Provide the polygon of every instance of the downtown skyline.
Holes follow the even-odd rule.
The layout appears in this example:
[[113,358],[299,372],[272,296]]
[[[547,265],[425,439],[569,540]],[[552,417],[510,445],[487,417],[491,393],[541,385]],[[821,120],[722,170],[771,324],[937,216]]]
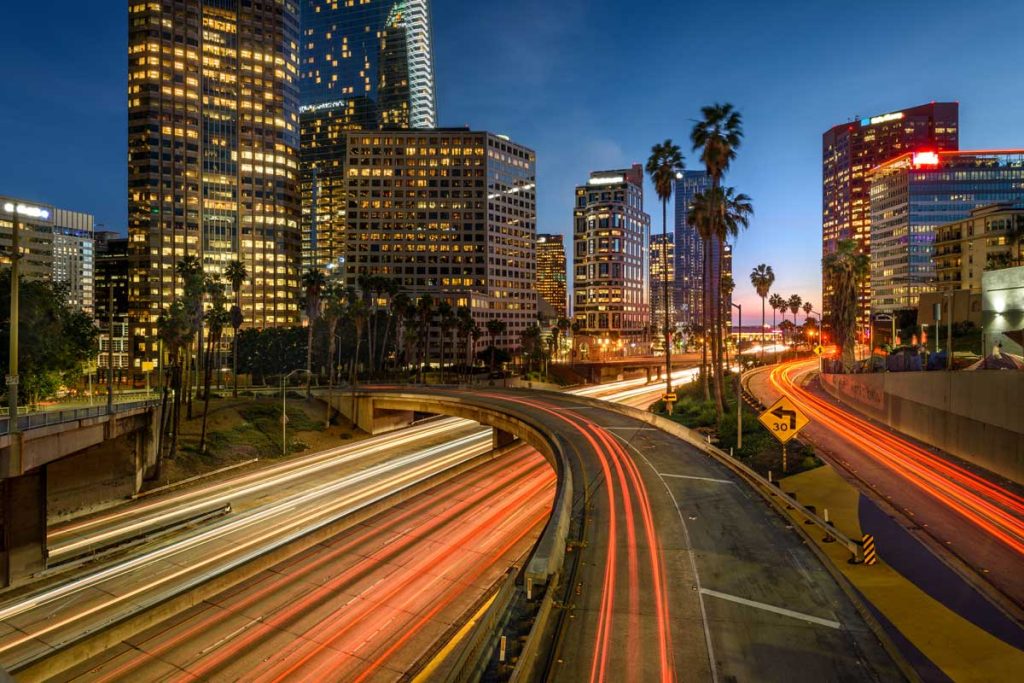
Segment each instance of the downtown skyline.
[[[514,10],[463,2],[436,2],[433,6],[439,125],[470,125],[506,134],[538,151],[538,232],[572,233],[572,186],[593,169],[625,167],[646,157],[653,142],[670,137],[683,147],[688,170],[701,168],[686,138],[701,103],[731,100],[743,114],[748,132],[730,182],[753,198],[756,212],[750,229],[738,237],[735,266],[737,302],[759,307],[746,275],[756,263],[775,264],[779,293],[798,293],[820,305],[820,135],[841,121],[934,100],[961,102],[961,148],[1018,146],[1024,138],[1012,101],[1018,94],[998,88],[1012,79],[1012,54],[992,63],[980,54],[961,55],[937,41],[941,10],[931,19],[899,8],[882,27],[872,24],[868,13],[851,19],[866,45],[887,47],[883,52],[852,52],[853,37],[828,35],[829,16],[824,9],[801,9],[798,3],[775,3],[770,10],[748,4],[736,21],[735,43],[713,65],[701,46],[699,25],[720,18],[712,7],[677,7],[629,15],[609,2],[604,13],[581,13],[582,3],[523,2]],[[9,194],[47,201],[93,213],[104,228],[123,232],[127,222],[124,125],[125,43],[122,5],[83,9],[68,2],[49,9],[44,19],[67,40],[44,55],[25,33],[0,48],[4,81],[12,86],[0,95],[0,116],[8,134],[0,142],[0,153],[25,163],[3,165],[0,186]],[[995,2],[1005,20],[994,26],[980,9],[961,18],[961,33],[995,41],[1014,24],[1010,15],[1024,16],[1022,8]],[[610,79],[619,78],[638,94],[633,98],[607,98],[605,80],[583,77],[597,67]],[[927,52],[930,65],[910,84],[891,66]],[[14,19],[24,26],[44,20],[41,7],[14,7]],[[51,132],[71,114],[82,135],[67,141]],[[614,29],[638,39],[612,48],[597,37]],[[493,74],[517,88],[495,88]],[[464,39],[489,29],[489,41]],[[668,69],[655,69],[658,60],[670,60]],[[654,211],[647,180],[647,211]],[[641,53],[633,45],[656,45]],[[775,30],[761,32],[767,21]]]

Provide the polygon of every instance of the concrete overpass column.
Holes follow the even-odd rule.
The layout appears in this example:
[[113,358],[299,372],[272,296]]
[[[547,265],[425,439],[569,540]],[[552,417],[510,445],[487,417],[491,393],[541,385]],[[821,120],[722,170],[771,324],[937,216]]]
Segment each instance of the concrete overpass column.
[[516,441],[517,437],[512,433],[501,430],[497,428],[492,428],[492,447],[495,449],[501,448],[509,445]]
[[47,501],[46,468],[42,467],[20,476],[4,479],[0,485],[2,492],[2,539],[0,577],[4,586],[12,585],[46,567],[46,535]]
[[646,367],[645,368],[646,384],[650,384],[651,382],[651,370],[649,366],[648,366]]
[[136,492],[141,489],[142,481],[159,478],[159,468],[157,447],[161,418],[161,414],[159,408],[154,408],[150,411],[145,427],[139,430],[136,446]]

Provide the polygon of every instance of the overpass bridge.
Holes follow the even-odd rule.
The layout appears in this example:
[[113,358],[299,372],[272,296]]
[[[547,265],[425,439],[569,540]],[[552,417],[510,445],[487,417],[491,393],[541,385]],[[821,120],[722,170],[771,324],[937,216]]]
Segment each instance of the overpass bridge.
[[[9,416],[0,417],[0,587],[15,584],[46,567],[46,534],[48,511],[52,505],[68,505],[83,497],[115,498],[139,492],[144,476],[157,465],[157,437],[159,430],[159,401],[153,397],[133,398],[114,404],[110,413],[105,405],[61,407],[17,416],[19,431],[11,435]],[[17,438],[20,448],[11,449],[13,438]]]
[[[625,379],[627,374],[644,372],[648,382],[661,380],[665,371],[666,365],[664,355],[660,356],[632,356],[599,360],[574,360],[565,365],[575,373],[593,384],[610,382]],[[699,354],[674,354],[672,360],[673,372],[699,364]]]
[[[584,397],[550,392],[491,389],[460,390],[434,387],[425,389],[367,389],[333,399],[335,406],[368,432],[377,433],[401,427],[417,413],[437,413],[470,419],[492,427],[496,446],[521,438],[545,455],[557,473],[559,484],[551,517],[514,585],[506,586],[482,623],[507,624],[501,631],[520,680],[784,680],[797,670],[808,680],[899,680],[903,674],[865,621],[856,599],[827,572],[810,550],[728,467],[708,457],[705,451],[657,426],[642,412]],[[503,677],[493,657],[475,664]],[[481,643],[498,638],[495,632],[477,635]]]

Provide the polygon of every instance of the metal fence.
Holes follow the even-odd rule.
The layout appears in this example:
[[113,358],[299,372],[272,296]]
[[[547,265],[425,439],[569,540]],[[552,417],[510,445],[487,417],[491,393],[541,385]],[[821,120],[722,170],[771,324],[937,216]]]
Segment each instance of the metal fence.
[[[18,415],[18,426],[22,432],[51,425],[65,423],[108,414],[108,410],[105,402],[99,404],[78,406],[56,406],[51,409],[42,410]],[[159,405],[159,398],[152,394],[146,396],[142,399],[137,393],[120,398],[115,397],[113,409],[114,414]],[[5,408],[0,418],[0,435],[9,433],[10,427],[10,419]]]

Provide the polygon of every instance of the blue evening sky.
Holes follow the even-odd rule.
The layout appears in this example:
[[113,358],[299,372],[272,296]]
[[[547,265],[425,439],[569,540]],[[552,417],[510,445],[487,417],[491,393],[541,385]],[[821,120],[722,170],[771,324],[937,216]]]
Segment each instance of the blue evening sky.
[[[1024,3],[1019,0],[839,0],[696,2],[689,0],[433,0],[439,124],[464,125],[505,133],[538,151],[538,231],[570,233],[573,189],[590,171],[643,162],[652,144],[669,136],[685,147],[688,168],[699,166],[685,141],[701,104],[732,101],[745,116],[746,139],[727,182],[753,197],[757,215],[736,246],[736,297],[750,312],[760,307],[747,279],[752,266],[765,261],[775,268],[778,290],[820,303],[820,135],[826,128],[860,115],[875,114],[934,100],[960,101],[962,148],[1024,147],[1024,90],[1022,86]],[[118,0],[6,2],[0,61],[0,192],[93,213],[108,229],[126,230],[126,125],[125,92],[127,3]],[[660,232],[660,209],[648,187],[647,206]]]

